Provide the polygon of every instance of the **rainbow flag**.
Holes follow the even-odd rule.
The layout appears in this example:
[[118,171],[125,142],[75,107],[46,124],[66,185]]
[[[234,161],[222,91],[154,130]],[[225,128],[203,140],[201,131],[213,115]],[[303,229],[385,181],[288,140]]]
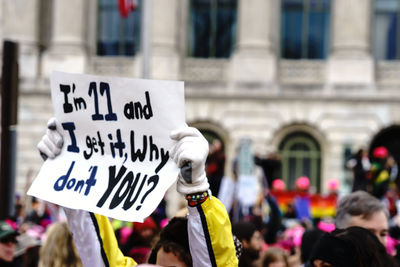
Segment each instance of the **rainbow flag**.
[[310,200],[310,213],[313,218],[331,217],[335,217],[336,211],[337,195],[331,194],[332,195],[311,194],[307,194],[295,191],[277,191],[271,190],[270,193],[276,200],[282,212],[286,214],[288,205],[293,204],[296,197],[309,198]]

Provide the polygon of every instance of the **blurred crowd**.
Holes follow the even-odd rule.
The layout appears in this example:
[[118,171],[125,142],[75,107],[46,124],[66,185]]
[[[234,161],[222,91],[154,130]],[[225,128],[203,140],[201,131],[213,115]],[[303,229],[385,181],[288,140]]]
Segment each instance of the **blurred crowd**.
[[[5,220],[0,221],[0,266],[22,266],[30,267],[41,266],[64,266],[81,267],[82,265],[78,253],[74,244],[72,235],[68,227],[62,208],[54,204],[45,202],[35,198],[29,198],[29,205],[24,205],[25,198],[16,195],[15,215]],[[28,211],[27,206],[30,206]]]
[[[253,157],[254,163],[259,168],[256,180],[256,196],[244,195],[240,193],[240,172],[237,161],[233,165],[235,177],[229,178],[224,176],[226,164],[222,144],[217,140],[210,144],[209,155],[206,162],[206,171],[212,194],[218,197],[226,207],[232,224],[232,231],[240,266],[288,267],[311,266],[395,266],[400,260],[400,210],[398,168],[396,162],[385,147],[376,147],[369,156],[362,148],[348,160],[346,165],[353,173],[352,193],[339,195],[339,180],[330,178],[323,193],[312,192],[309,178],[305,176],[299,177],[289,191],[283,179],[275,176],[275,170],[280,167],[279,155],[274,153],[264,157]],[[0,223],[0,266],[82,266],[63,209],[56,205],[25,196],[16,196],[15,215]],[[172,216],[167,215],[167,201],[163,200],[155,211],[142,223],[133,223],[111,219],[120,250],[140,264],[150,262],[152,249],[163,238],[162,231],[171,221]],[[185,217],[188,208],[182,205],[178,213],[174,214],[174,226],[183,223],[175,218]],[[174,235],[180,237],[181,226],[175,226]],[[187,240],[177,240],[183,244],[187,247]]]

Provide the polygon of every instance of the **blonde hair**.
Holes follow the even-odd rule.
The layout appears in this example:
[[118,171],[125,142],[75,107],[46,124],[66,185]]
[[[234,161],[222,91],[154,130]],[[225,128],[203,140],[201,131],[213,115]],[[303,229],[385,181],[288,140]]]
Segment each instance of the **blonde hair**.
[[75,245],[73,241],[72,235],[68,227],[67,223],[63,222],[56,222],[49,227],[46,232],[46,239],[43,245],[40,250],[39,267],[83,267],[82,263],[79,256]]
[[268,267],[272,263],[279,261],[283,262],[286,267],[289,267],[288,256],[284,250],[282,248],[278,247],[269,247],[264,253],[262,257],[261,264],[262,267]]

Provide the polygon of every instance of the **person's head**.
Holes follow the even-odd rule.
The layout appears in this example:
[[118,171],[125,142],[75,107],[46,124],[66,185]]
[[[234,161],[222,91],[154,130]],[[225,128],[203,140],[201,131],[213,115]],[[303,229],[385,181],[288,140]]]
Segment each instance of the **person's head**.
[[345,196],[339,200],[335,222],[336,228],[343,229],[352,226],[357,226],[365,228],[369,230],[376,235],[380,242],[384,245],[386,244],[386,239],[388,232],[388,216],[389,216],[387,208],[376,198],[364,191],[357,191]]
[[147,217],[144,221],[143,223],[135,223],[133,227],[134,227],[134,234],[140,236],[143,240],[144,244],[150,244],[156,234],[158,229],[156,224],[154,220],[150,217]]
[[285,182],[281,179],[275,179],[274,181],[273,179],[272,185],[272,189],[276,191],[284,191],[286,188],[286,186]]
[[307,191],[308,191],[310,186],[310,182],[309,178],[305,176],[300,176],[302,177],[297,178],[296,182],[296,186],[297,190],[306,192]]
[[261,250],[263,238],[260,232],[253,223],[249,222],[247,222],[241,221],[243,222],[238,222],[233,224],[232,227],[232,231],[233,233],[241,242],[244,250],[251,250],[259,252]]
[[394,266],[391,257],[387,254],[384,246],[379,241],[376,236],[366,229],[364,228],[355,226],[344,229],[338,229],[330,233],[325,233],[318,241],[313,250],[310,260],[310,265],[314,267],[377,267]]
[[223,150],[222,149],[222,142],[218,139],[214,139],[212,145],[213,143],[214,152],[219,151]]
[[327,181],[326,186],[328,190],[329,193],[334,194],[332,193],[337,193],[339,189],[339,181],[337,179],[333,178],[332,178]]
[[12,262],[14,258],[14,256],[16,249],[16,245],[17,241],[16,238],[18,234],[18,232],[11,227],[6,221],[0,221],[0,260],[7,262]]
[[31,208],[36,211],[39,209],[40,204],[39,200],[35,197],[32,197],[31,202]]
[[382,160],[387,158],[389,154],[389,153],[386,147],[382,146],[378,147],[376,147],[373,151],[373,155],[375,159]]
[[262,257],[261,264],[262,267],[289,267],[288,258],[286,252],[282,249],[278,247],[272,247],[267,249],[264,253]]
[[149,263],[164,266],[188,267],[192,266],[192,260],[190,252],[189,245],[187,227],[187,219],[184,217],[174,217],[162,230],[158,241],[153,248],[150,254],[148,261]]
[[308,261],[310,257],[312,251],[314,247],[317,242],[325,232],[317,228],[313,228],[313,229],[306,230],[302,236],[300,248],[301,259],[302,263],[304,263]]
[[40,250],[40,257],[39,266],[62,266],[81,267],[82,264],[75,245],[73,241],[72,233],[70,231],[66,222],[56,222],[48,227],[46,231],[45,238],[44,242]]

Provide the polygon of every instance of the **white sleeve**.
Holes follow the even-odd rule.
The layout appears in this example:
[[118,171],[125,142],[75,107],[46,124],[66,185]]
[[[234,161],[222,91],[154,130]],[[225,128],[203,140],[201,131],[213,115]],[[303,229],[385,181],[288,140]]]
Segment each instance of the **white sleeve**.
[[105,266],[101,252],[101,245],[97,235],[97,231],[93,223],[90,212],[82,210],[69,209],[64,207],[69,227],[73,235],[73,238],[82,262],[84,267],[101,267]]

